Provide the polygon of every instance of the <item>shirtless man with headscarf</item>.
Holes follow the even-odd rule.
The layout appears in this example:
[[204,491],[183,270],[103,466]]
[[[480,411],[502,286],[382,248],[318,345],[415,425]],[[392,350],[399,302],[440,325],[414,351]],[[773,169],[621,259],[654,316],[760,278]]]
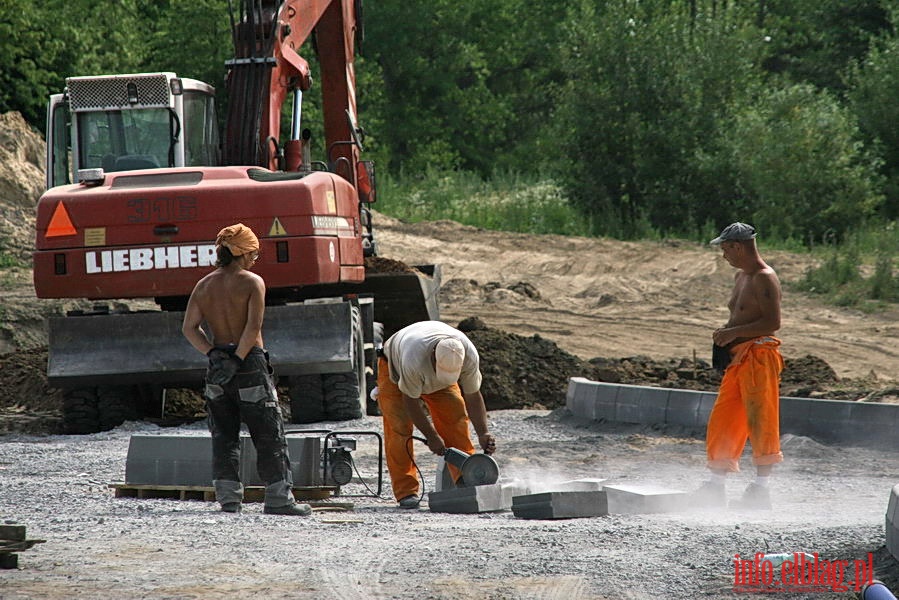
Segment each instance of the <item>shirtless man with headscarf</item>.
[[745,490],[742,498],[731,503],[732,507],[747,509],[771,509],[769,478],[775,464],[783,461],[779,437],[779,393],[780,375],[784,364],[779,349],[780,341],[773,335],[781,326],[781,287],[776,272],[761,258],[756,245],[756,231],[751,225],[737,222],[728,226],[710,243],[720,247],[727,262],[738,270],[728,305],[730,316],[727,323],[713,332],[713,341],[716,348],[718,367],[724,370],[717,398],[708,420],[706,442],[708,467],[712,478],[693,494],[696,503],[708,506],[722,506],[726,505],[725,482],[727,473],[739,471],[739,460],[747,440],[751,442],[753,463],[757,471],[756,479]]
[[[193,347],[209,357],[204,392],[213,447],[213,481],[217,500],[224,512],[240,512],[243,499],[243,487],[239,477],[241,420],[246,423],[257,453],[257,471],[265,483],[264,514],[307,516],[312,513],[309,505],[295,503],[292,491],[292,476],[281,414],[272,372],[261,334],[264,313],[265,284],[262,278],[250,270],[258,258],[259,242],[252,230],[241,223],[220,230],[216,240],[217,268],[199,281],[190,295],[181,330]],[[209,331],[203,329],[204,321]]]

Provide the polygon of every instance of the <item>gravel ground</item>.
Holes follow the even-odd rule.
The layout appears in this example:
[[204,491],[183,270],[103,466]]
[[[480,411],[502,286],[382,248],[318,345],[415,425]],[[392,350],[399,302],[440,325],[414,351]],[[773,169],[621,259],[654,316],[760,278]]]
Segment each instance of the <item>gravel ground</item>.
[[[19,569],[0,572],[0,598],[230,598],[261,594],[288,598],[351,599],[416,597],[421,599],[538,598],[648,599],[745,598],[747,594],[733,592],[735,554],[750,558],[757,551],[818,553],[822,560],[860,560],[872,553],[876,576],[897,589],[899,568],[884,548],[884,518],[890,491],[899,480],[899,455],[869,449],[827,447],[806,438],[784,436],[785,463],[775,474],[773,498],[777,510],[761,512],[701,511],[549,521],[516,519],[511,512],[476,515],[453,515],[396,509],[387,482],[381,498],[332,498],[355,503],[353,512],[316,511],[309,519],[262,515],[260,504],[248,504],[241,515],[221,514],[213,502],[115,498],[108,484],[123,481],[130,435],[203,435],[202,423],[164,430],[147,423],[128,423],[113,431],[86,436],[0,435],[0,519],[26,525],[28,538],[47,541],[19,554]],[[688,491],[705,479],[702,436],[692,432],[580,422],[561,409],[555,411],[513,410],[490,412],[502,478],[525,479],[538,487],[573,478],[602,477],[617,483],[650,483]],[[380,419],[368,417],[357,422],[322,424],[325,428],[381,431]],[[853,592],[778,593],[781,598],[855,598]],[[435,461],[419,447],[419,461],[428,486],[434,481]],[[752,476],[748,469],[731,480],[729,495],[735,498]],[[375,446],[360,438],[357,461],[371,464]]]

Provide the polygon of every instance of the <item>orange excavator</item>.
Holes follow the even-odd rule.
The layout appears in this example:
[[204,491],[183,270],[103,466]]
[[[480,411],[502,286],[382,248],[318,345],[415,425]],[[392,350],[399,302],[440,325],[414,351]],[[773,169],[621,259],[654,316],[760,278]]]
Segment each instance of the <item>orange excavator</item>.
[[[161,416],[167,389],[200,387],[206,362],[179,333],[183,311],[194,284],[215,266],[215,236],[222,227],[241,221],[260,235],[260,258],[254,270],[267,281],[267,306],[263,335],[280,383],[288,389],[293,423],[356,419],[366,411],[367,389],[376,376],[375,348],[386,335],[414,321],[438,318],[439,265],[422,265],[401,273],[365,269],[378,257],[370,207],[376,196],[374,164],[361,159],[365,132],[357,125],[354,60],[356,42],[362,37],[362,0],[254,0],[231,7],[234,58],[227,62],[227,118],[220,136],[213,88],[208,84],[166,72],[67,78],[65,92],[50,97],[47,121],[47,190],[37,205],[34,282],[38,298],[78,298],[93,301],[93,308],[49,319],[49,383],[64,390],[64,422],[67,433],[88,433],[113,427],[128,419]],[[321,160],[312,160],[313,137],[302,121],[303,96],[320,86],[324,139]],[[313,82],[308,62],[297,53],[308,39],[313,39],[322,82]],[[153,298],[157,309],[133,311],[121,299]],[[291,111],[290,132],[281,132],[282,107]]]

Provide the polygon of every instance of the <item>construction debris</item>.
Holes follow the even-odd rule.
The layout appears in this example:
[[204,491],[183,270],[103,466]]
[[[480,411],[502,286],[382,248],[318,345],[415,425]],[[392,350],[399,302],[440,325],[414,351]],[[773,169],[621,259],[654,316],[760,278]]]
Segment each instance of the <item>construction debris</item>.
[[36,544],[45,542],[45,540],[34,539],[30,540],[26,539],[26,525],[5,524],[0,526],[0,568],[5,569],[14,569],[18,567],[18,555],[17,553],[31,548]]

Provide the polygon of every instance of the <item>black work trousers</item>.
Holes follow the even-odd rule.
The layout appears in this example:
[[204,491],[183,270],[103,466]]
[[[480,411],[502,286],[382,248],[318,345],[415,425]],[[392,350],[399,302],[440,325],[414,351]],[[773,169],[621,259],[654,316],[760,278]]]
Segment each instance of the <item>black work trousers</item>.
[[[213,480],[240,482],[240,422],[246,423],[257,454],[257,471],[267,487],[283,489],[288,495],[292,481],[292,477],[283,422],[274,382],[273,372],[266,351],[255,346],[246,357],[241,368],[231,381],[222,386],[206,382],[205,393],[209,428],[212,438],[213,464]],[[284,503],[292,501],[292,496],[285,496]]]

